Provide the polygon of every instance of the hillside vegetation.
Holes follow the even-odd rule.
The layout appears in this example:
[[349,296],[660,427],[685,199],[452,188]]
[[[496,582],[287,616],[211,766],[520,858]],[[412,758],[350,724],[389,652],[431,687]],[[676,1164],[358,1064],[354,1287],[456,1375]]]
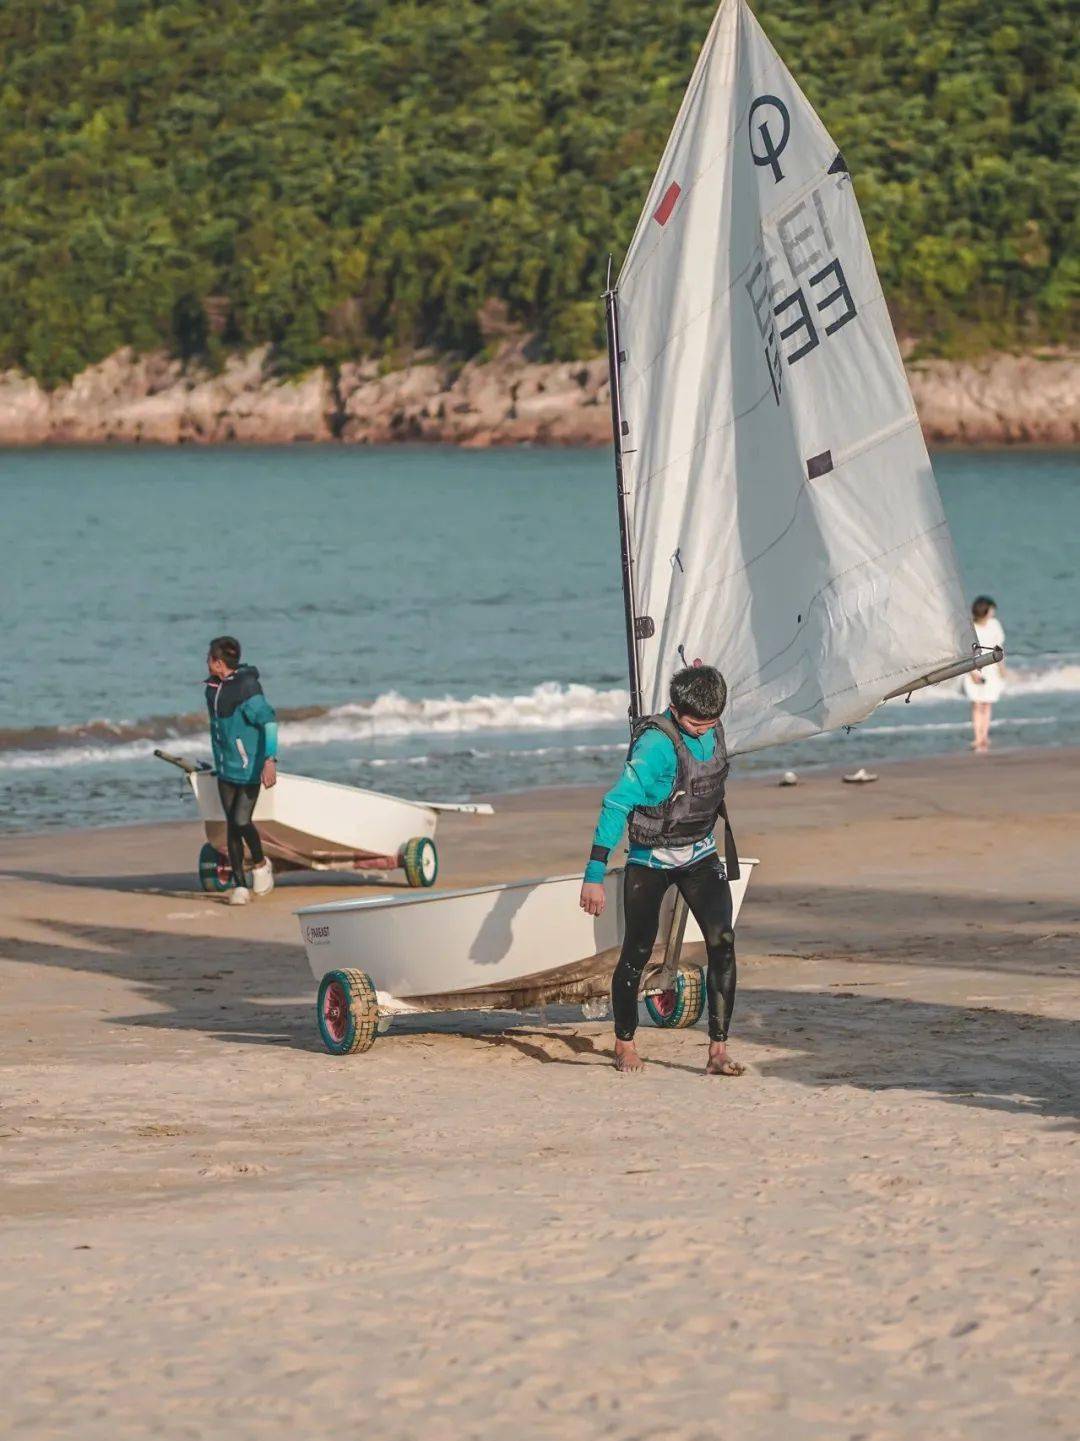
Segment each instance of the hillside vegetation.
[[[475,354],[486,342],[480,316],[497,312],[538,335],[547,354],[570,358],[598,348],[604,255],[625,247],[714,7],[710,0],[177,0],[6,0],[0,11],[0,186],[0,366],[19,366],[52,384],[125,344],[217,359],[227,350],[271,341],[284,371],[363,354],[399,354],[423,345]],[[756,11],[849,161],[895,320],[929,348],[951,351],[1065,339],[1075,325],[1080,279],[1076,13],[1068,0],[761,0]]]

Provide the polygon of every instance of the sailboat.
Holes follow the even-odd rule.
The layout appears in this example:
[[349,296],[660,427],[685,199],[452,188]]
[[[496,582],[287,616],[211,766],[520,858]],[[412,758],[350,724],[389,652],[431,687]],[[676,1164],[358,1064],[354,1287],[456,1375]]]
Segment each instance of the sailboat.
[[[805,738],[863,720],[882,703],[1003,659],[976,644],[944,512],[844,157],[743,0],[722,0],[699,56],[620,273],[605,295],[631,717],[664,709],[669,675],[698,659],[719,667],[729,683],[725,730],[732,755]],[[396,1008],[515,1006],[582,999],[605,993],[621,936],[620,873],[608,876],[609,904],[600,918],[586,917],[576,906],[581,874],[463,892],[304,907],[297,915],[319,994],[317,1022],[332,1051],[365,1050]],[[655,1021],[680,1025],[701,1012],[700,982],[682,947],[700,936],[672,894],[648,988]],[[753,862],[746,859],[732,893],[737,912]]]

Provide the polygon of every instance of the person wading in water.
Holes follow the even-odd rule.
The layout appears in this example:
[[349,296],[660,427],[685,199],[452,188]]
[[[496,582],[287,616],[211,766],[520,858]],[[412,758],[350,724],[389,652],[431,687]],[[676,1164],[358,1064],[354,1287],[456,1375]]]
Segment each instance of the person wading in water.
[[207,658],[206,700],[209,716],[213,757],[222,807],[226,816],[228,853],[235,887],[229,894],[229,905],[247,904],[251,899],[245,876],[245,844],[253,861],[252,888],[256,896],[268,894],[274,887],[273,872],[252,817],[261,787],[276,785],[277,720],[274,711],[264,696],[256,667],[240,664],[241,646],[233,636],[220,636],[211,641]]
[[[630,845],[624,880],[625,939],[612,982],[616,1068],[625,1072],[640,1070],[644,1064],[635,1046],[640,980],[656,943],[662,901],[670,885],[677,886],[702,931],[708,955],[707,988],[710,1045],[705,1072],[715,1075],[738,1076],[746,1069],[728,1056],[727,1041],[736,991],[736,964],[729,879],[739,878],[737,855],[727,822],[724,787],[729,768],[721,719],[728,691],[721,673],[711,666],[699,665],[676,672],[670,684],[670,709],[659,715],[644,717],[634,722],[629,754],[620,779],[604,798],[581,891],[580,906],[588,913],[598,917],[605,907],[604,877],[608,860],[628,824]],[[718,855],[713,833],[718,821],[724,826],[725,859]]]

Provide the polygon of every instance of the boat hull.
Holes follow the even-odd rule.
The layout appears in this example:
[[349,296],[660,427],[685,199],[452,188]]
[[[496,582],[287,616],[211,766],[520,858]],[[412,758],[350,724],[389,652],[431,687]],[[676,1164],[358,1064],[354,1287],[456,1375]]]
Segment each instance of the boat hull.
[[[276,786],[260,792],[253,816],[266,852],[281,864],[315,869],[347,868],[391,862],[395,865],[409,840],[435,837],[437,812],[425,805],[350,786],[279,772]],[[188,775],[208,841],[224,852],[226,827],[215,775],[209,772],[196,772]]]
[[[613,870],[605,880],[607,904],[601,917],[588,916],[578,905],[581,874],[399,899],[381,897],[308,906],[296,912],[312,975],[318,981],[331,969],[359,969],[370,975],[385,1009],[516,1008],[559,1001],[578,1001],[606,994],[623,936],[622,870]],[[740,879],[732,883],[733,909],[737,917],[755,861],[745,860]],[[672,923],[676,894],[672,887],[666,900],[659,933],[658,961]],[[687,923],[683,946],[702,942],[692,916]]]

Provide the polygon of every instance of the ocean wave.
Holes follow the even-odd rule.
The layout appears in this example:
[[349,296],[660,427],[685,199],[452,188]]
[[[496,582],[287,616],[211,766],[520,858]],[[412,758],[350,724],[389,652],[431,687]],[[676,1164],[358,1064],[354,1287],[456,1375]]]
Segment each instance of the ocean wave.
[[[94,744],[10,752],[0,755],[0,772],[62,769],[107,763],[111,764],[145,760],[153,757],[154,749],[162,746],[163,741],[150,739],[110,745]],[[184,739],[183,750],[198,760],[210,755],[209,737],[192,737]]]
[[1025,695],[1080,692],[1080,662],[1047,667],[1024,667],[1006,662],[1007,674],[1005,695]]
[[391,690],[369,703],[351,703],[334,707],[317,719],[283,725],[281,739],[298,745],[374,739],[396,739],[418,734],[435,735],[472,734],[485,731],[562,730],[625,722],[629,699],[627,691],[618,689],[602,690],[587,685],[546,682],[521,695],[478,694],[465,698],[449,696],[412,699]]
[[[74,724],[9,728],[0,727],[0,754],[6,751],[68,751],[100,745],[112,747],[115,752],[128,743],[141,740],[159,745],[181,739],[190,746],[190,738],[205,737],[207,726],[206,710],[166,716],[152,716],[136,720],[96,717]],[[277,712],[280,723],[302,722],[328,714],[331,708],[324,706],[308,706],[281,709]]]
[[[281,709],[279,715],[282,749],[401,740],[413,736],[468,736],[486,732],[566,731],[625,726],[628,702],[626,689],[545,682],[522,694],[478,693],[468,697],[442,696],[415,699],[390,690],[369,702],[351,702],[336,706]],[[155,748],[178,749],[202,759],[209,754],[205,714],[190,713],[132,721],[95,718],[79,725],[0,730],[0,771],[24,771],[140,761],[151,757]],[[1080,662],[1071,658],[1052,664],[1009,663],[1006,698],[1080,692]],[[912,706],[951,704],[962,699],[958,683],[940,689],[913,693]],[[370,766],[426,765],[427,756],[358,758]],[[619,750],[624,743],[621,739],[608,746],[544,747],[516,754],[540,756],[552,751]],[[871,722],[863,728],[883,734],[929,729],[935,722],[918,722],[896,727]],[[1049,724],[1048,720],[1013,720],[1001,715],[999,724]],[[894,702],[880,713],[883,721],[903,702]],[[961,729],[967,721],[935,723]]]
[[[281,748],[400,740],[414,735],[469,735],[486,731],[567,730],[625,723],[629,694],[623,690],[546,682],[521,695],[478,694],[464,698],[449,696],[411,699],[391,690],[368,703],[355,702],[333,707],[278,711]],[[141,760],[152,756],[155,748],[178,748],[199,758],[209,753],[205,716],[180,716],[140,722],[96,720],[81,726],[0,732],[0,771],[47,769]]]
[[[1020,696],[1080,692],[1080,663],[1072,660],[1047,665],[1012,661],[1007,654],[1005,663],[1006,669],[1005,695],[1009,697]],[[912,704],[938,704],[952,700],[965,699],[961,679],[935,687],[931,687],[912,693]]]

